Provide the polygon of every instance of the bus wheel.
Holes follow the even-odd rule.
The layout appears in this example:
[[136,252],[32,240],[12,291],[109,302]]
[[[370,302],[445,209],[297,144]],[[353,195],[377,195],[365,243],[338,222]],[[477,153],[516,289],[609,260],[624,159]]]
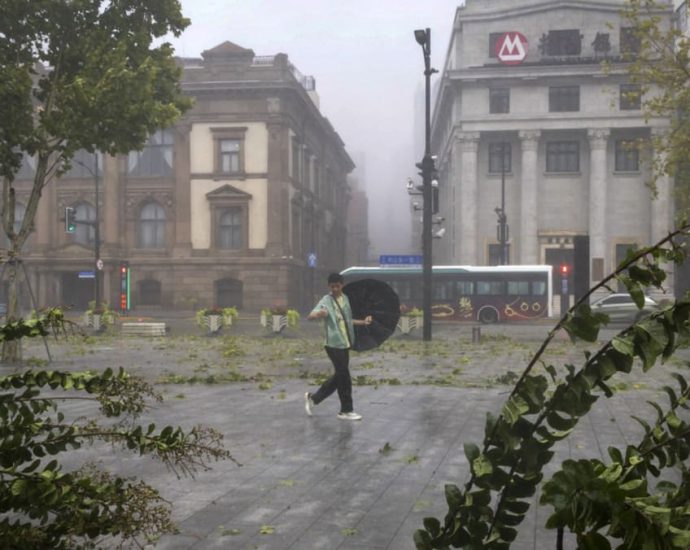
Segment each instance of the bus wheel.
[[492,307],[485,307],[479,311],[478,318],[481,323],[486,324],[492,324],[498,322],[498,314],[497,310]]

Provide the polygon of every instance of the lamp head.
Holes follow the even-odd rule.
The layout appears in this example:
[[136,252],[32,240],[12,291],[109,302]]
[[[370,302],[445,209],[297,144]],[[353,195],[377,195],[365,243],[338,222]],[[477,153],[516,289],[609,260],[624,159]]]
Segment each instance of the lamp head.
[[414,31],[414,35],[416,40],[418,44],[422,46],[426,45],[427,41],[427,31],[423,29],[419,29]]

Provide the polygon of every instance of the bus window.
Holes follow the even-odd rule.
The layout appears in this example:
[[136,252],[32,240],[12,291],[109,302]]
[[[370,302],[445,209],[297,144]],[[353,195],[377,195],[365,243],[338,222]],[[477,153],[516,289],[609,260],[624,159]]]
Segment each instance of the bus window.
[[542,296],[546,294],[547,290],[547,283],[544,281],[532,281],[532,296]]
[[523,296],[529,294],[529,281],[507,281],[507,294],[515,296]]
[[411,281],[402,281],[399,280],[395,281],[386,281],[394,290],[398,296],[401,301],[408,301],[412,299],[412,288]]
[[457,296],[460,297],[466,296],[470,296],[474,294],[474,281],[456,281],[456,286]]
[[438,301],[448,301],[452,299],[452,281],[443,281],[441,282],[437,281],[433,283],[433,300]]
[[500,295],[504,292],[503,287],[504,289],[503,281],[477,281],[477,295]]

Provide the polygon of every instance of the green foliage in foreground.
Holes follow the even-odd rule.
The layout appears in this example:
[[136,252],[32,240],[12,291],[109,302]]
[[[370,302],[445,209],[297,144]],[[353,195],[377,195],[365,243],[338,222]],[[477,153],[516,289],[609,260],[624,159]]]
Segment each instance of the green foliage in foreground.
[[[178,475],[192,475],[211,461],[232,458],[222,445],[222,435],[212,429],[199,426],[187,432],[169,425],[160,430],[153,424],[143,427],[133,422],[146,408],[147,400],[162,400],[147,383],[120,370],[116,373],[109,369],[101,373],[30,370],[0,377],[0,539],[4,548],[92,548],[99,545],[99,539],[109,536],[121,541],[155,540],[160,534],[175,530],[170,518],[170,506],[154,488],[141,481],[121,478],[87,464],[74,471],[64,471],[60,464],[60,454],[97,442],[107,442],[119,448],[158,459]],[[0,331],[3,339],[46,334],[60,316],[54,309],[49,315],[3,327]],[[97,417],[69,419],[59,409],[58,404],[69,400],[90,400],[97,407],[104,422]]]
[[[594,353],[587,351],[579,368],[569,363],[559,371],[552,365],[544,365],[547,375],[534,375],[532,371],[558,330],[565,329],[573,340],[597,341],[600,328],[609,321],[606,315],[593,313],[587,304],[590,294],[614,279],[622,281],[641,309],[646,286],[661,287],[667,275],[660,265],[685,260],[685,250],[677,243],[688,234],[689,224],[654,246],[629,255],[616,272],[594,288],[560,320],[522,373],[498,416],[488,414],[483,445],[464,444],[471,474],[463,489],[450,483],[444,488],[449,511],[442,522],[432,517],[424,519],[424,529],[415,532],[415,544],[421,550],[436,548],[507,549],[517,537],[518,529],[544,476],[544,469],[554,456],[553,445],[569,436],[600,396],[614,395],[606,382],[616,373],[630,373],[633,368],[651,369],[658,361],[668,360],[679,347],[690,345],[690,297],[676,302],[625,329]],[[676,374],[677,388],[665,387],[670,402],[665,410],[660,403],[651,403],[657,413],[653,425],[639,418],[646,434],[638,444],[621,449],[609,448],[609,463],[596,459],[564,462],[552,479],[543,485],[541,503],[554,507],[546,527],[574,532],[579,549],[612,549],[610,540],[619,540],[621,549],[687,549],[690,545],[690,487],[686,463],[690,453],[690,427],[682,417],[688,410],[689,385],[683,377]],[[659,478],[671,468],[681,483],[660,482],[650,489],[648,478]]]

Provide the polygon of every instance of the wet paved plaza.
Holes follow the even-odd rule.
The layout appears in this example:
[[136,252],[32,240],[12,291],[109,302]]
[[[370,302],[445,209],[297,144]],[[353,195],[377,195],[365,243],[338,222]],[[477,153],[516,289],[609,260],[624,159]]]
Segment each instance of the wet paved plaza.
[[[79,344],[52,346],[56,368],[115,365],[110,358],[154,382],[165,397],[140,422],[189,427],[201,423],[216,427],[224,434],[226,445],[241,466],[228,462],[212,464],[212,470],[179,480],[154,460],[114,452],[105,447],[75,452],[74,461],[95,457],[110,470],[142,478],[159,489],[173,505],[173,515],[180,533],[163,537],[155,547],[165,549],[205,548],[299,550],[399,550],[414,549],[412,536],[427,515],[443,518],[447,510],[443,490],[445,483],[463,484],[469,474],[462,443],[481,442],[486,412],[497,412],[511,387],[504,378],[511,369],[518,372],[548,326],[531,328],[491,327],[484,344],[470,344],[467,327],[445,327],[438,331],[434,345],[426,348],[415,338],[393,342],[389,350],[353,356],[351,367],[354,385],[355,409],[365,417],[359,422],[337,420],[338,401],[335,395],[316,407],[313,418],[304,413],[303,397],[330,369],[315,332],[275,337],[252,333],[253,328],[221,345],[221,339],[174,336],[147,340],[114,336]],[[604,456],[609,445],[635,444],[641,431],[630,415],[649,413],[641,403],[655,395],[665,369],[652,381],[635,378],[623,383],[612,399],[599,399],[591,413],[557,449],[558,459]],[[549,509],[533,505],[513,547],[520,550],[555,548],[555,533],[543,528]],[[561,337],[556,343],[555,360],[580,353]],[[223,367],[232,369],[234,383],[222,378]],[[88,414],[88,406],[73,411]],[[40,347],[31,351],[40,356]]]

